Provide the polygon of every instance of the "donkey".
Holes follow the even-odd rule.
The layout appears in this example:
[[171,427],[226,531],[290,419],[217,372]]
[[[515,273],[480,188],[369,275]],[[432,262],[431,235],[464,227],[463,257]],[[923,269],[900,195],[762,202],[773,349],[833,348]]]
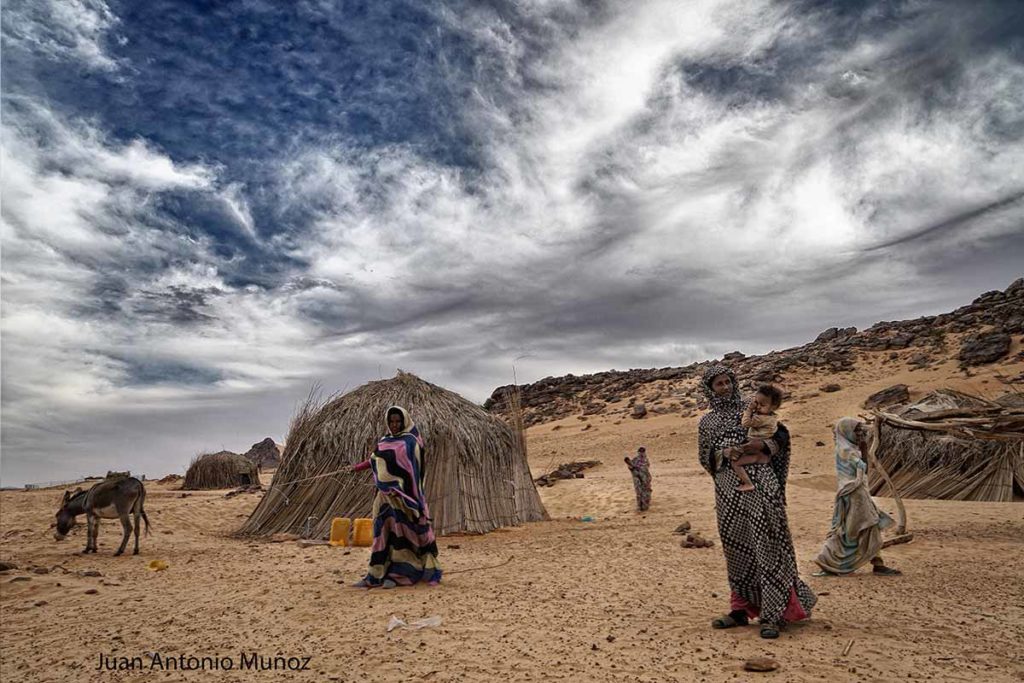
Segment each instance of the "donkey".
[[84,553],[97,552],[96,543],[100,519],[120,519],[124,533],[120,547],[114,555],[118,556],[123,554],[132,530],[129,514],[134,514],[134,526],[135,542],[133,554],[139,554],[140,517],[145,521],[147,537],[150,532],[150,525],[144,509],[145,490],[142,482],[132,476],[103,480],[86,491],[79,489],[74,492],[65,491],[60,510],[56,514],[54,538],[58,541],[63,540],[74,525],[78,515],[85,514],[87,519],[87,541]]

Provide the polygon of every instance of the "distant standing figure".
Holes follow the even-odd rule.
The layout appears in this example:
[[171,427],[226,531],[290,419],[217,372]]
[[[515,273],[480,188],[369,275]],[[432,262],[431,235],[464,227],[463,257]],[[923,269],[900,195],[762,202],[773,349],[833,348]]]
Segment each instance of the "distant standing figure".
[[[774,436],[779,422],[775,412],[781,404],[782,392],[776,387],[767,384],[761,386],[744,408],[741,420],[741,426],[746,429],[748,438],[770,439]],[[749,455],[744,453],[742,449],[736,448],[729,451],[730,466],[741,483],[736,487],[738,491],[754,491],[754,486],[743,466],[762,462],[763,455]]]
[[371,469],[377,491],[373,505],[373,539],[368,574],[353,587],[369,588],[376,587],[393,588],[398,585],[409,585],[422,581],[435,585],[440,582],[442,573],[437,557],[438,551],[424,489],[424,442],[407,411],[399,406],[390,406],[386,412],[387,433],[380,438],[374,451],[368,459],[351,467],[352,472]]
[[891,517],[878,509],[871,496],[868,485],[866,460],[867,432],[864,424],[855,418],[845,417],[837,422],[834,430],[837,489],[831,530],[821,551],[815,561],[822,570],[818,575],[849,574],[870,561],[876,575],[900,575],[901,571],[886,566],[879,553],[882,541],[881,531],[895,524]]
[[631,473],[635,492],[638,510],[642,512],[648,510],[652,491],[651,478],[645,447],[640,447],[632,460],[628,457],[623,458]]

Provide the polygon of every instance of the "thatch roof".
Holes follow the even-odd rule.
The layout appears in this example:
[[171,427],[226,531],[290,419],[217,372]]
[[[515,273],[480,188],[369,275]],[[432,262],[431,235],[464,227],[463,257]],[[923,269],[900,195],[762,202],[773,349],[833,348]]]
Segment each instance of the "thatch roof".
[[234,488],[240,486],[259,485],[259,476],[255,463],[239,454],[228,451],[221,451],[216,453],[202,454],[195,457],[187,470],[182,488],[188,490]]
[[375,489],[368,472],[350,473],[343,469],[366,458],[383,432],[386,407],[397,404],[407,408],[425,440],[425,488],[436,534],[464,532],[483,533],[501,527],[548,519],[530,475],[521,433],[463,397],[400,371],[393,379],[372,382],[322,404],[312,397],[293,419],[280,465],[267,493],[238,533],[242,535],[267,535],[282,532],[301,533],[309,522],[312,537],[326,537],[333,517],[369,517]]
[[[898,491],[907,498],[922,498],[983,501],[1007,501],[1024,497],[1024,408],[1005,405],[1015,401],[995,401],[950,390],[940,390],[911,405],[878,414],[880,439],[876,457],[888,473]],[[877,472],[869,471],[872,493],[882,492],[885,484]]]

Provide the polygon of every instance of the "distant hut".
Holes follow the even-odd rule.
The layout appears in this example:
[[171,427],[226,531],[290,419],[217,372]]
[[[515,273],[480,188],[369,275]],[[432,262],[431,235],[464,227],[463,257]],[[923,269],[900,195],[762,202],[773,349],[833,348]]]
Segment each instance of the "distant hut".
[[497,528],[548,519],[531,477],[520,432],[461,396],[400,371],[393,379],[371,382],[322,404],[310,399],[293,420],[280,465],[265,496],[238,533],[242,536],[308,532],[313,537],[326,537],[333,517],[369,517],[375,490],[369,473],[344,472],[345,466],[364,460],[385,430],[385,410],[393,404],[407,408],[425,441],[424,467],[426,492],[436,533],[444,535],[459,532],[484,533]]
[[256,464],[239,454],[228,451],[198,455],[192,462],[187,470],[182,488],[188,490],[233,488],[243,486],[258,485],[260,482]]
[[[914,404],[878,413],[880,438],[876,456],[902,497],[1001,502],[1024,498],[1024,408],[1019,407],[1019,396],[1011,395],[994,401],[947,389],[930,394]],[[868,469],[872,493],[885,493],[884,481],[876,470]]]

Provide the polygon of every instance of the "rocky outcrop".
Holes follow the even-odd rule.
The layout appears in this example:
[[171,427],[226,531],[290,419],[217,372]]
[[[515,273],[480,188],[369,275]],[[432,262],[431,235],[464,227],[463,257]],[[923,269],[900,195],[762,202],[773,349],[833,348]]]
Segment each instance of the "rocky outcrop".
[[280,463],[281,449],[272,438],[268,437],[260,442],[254,444],[244,455],[258,466],[262,468],[276,468]]

